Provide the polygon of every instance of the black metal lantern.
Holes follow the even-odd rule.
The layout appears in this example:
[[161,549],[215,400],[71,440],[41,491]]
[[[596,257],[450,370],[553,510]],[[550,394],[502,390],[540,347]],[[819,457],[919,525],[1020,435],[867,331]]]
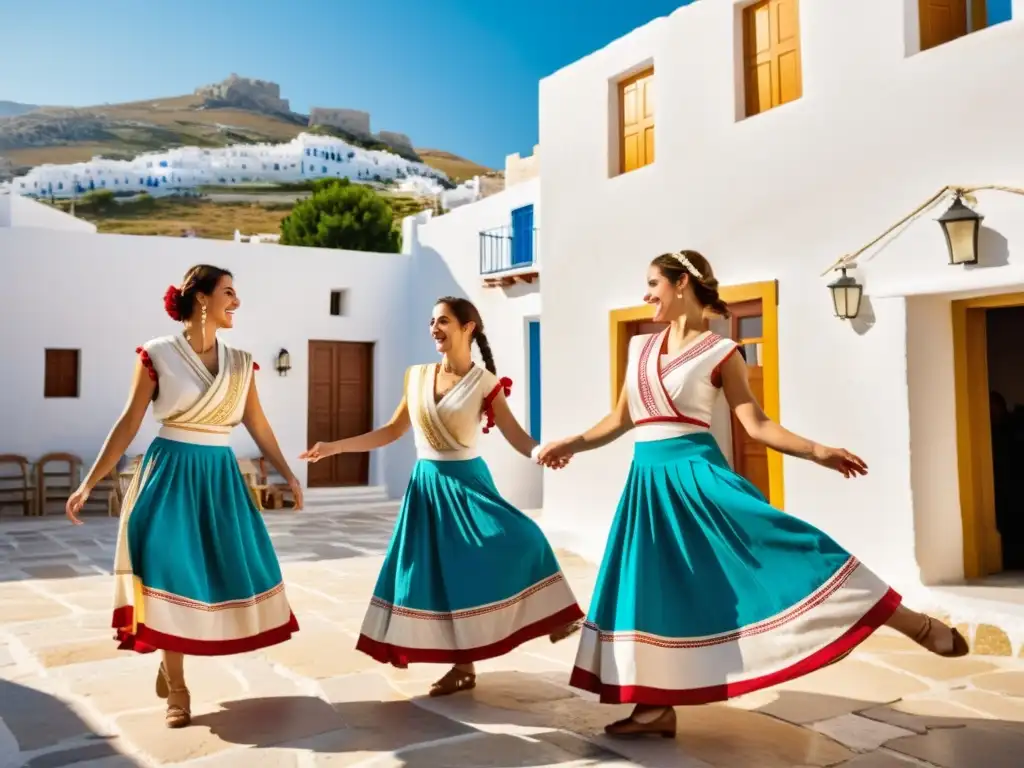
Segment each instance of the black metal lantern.
[[958,192],[952,206],[938,219],[943,229],[949,252],[949,264],[954,265],[976,264],[978,262],[980,225],[984,217],[967,207],[962,200],[962,193]]
[[290,362],[290,355],[287,350],[282,348],[277,356],[276,365],[276,369],[280,376],[286,376],[291,367]]
[[836,317],[846,320],[856,318],[859,313],[863,290],[863,286],[857,282],[855,278],[848,276],[846,267],[841,267],[841,276],[828,286],[831,293]]

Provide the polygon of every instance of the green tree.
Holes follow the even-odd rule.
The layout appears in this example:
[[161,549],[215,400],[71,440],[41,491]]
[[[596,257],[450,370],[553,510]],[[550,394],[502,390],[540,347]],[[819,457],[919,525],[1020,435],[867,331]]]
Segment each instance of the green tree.
[[395,227],[393,211],[385,199],[370,188],[350,183],[348,179],[325,180],[314,185],[314,192],[309,198],[296,204],[291,214],[281,221],[281,243],[286,245],[397,253],[400,249],[400,233]]

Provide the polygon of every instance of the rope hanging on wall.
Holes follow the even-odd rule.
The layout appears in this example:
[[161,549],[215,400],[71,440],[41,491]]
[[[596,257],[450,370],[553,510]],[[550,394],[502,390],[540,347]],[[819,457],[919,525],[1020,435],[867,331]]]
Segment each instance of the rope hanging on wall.
[[950,193],[961,195],[967,203],[973,206],[977,205],[977,200],[972,193],[989,190],[998,191],[1024,196],[1024,189],[1020,188],[998,185],[985,185],[972,187],[950,186],[944,187],[911,212],[891,226],[878,236],[857,250],[840,258],[820,275],[824,277],[837,270],[856,266],[855,262],[857,257],[883,240],[895,231],[932,208]]

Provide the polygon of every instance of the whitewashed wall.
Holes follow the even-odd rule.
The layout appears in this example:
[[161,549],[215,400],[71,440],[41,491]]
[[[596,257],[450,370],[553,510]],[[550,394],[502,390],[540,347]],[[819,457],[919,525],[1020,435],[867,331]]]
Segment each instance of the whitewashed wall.
[[[701,0],[630,34],[540,82],[540,144],[545,155],[541,187],[546,225],[540,231],[546,299],[543,331],[544,437],[576,433],[598,421],[610,408],[607,311],[641,303],[647,261],[664,250],[693,247],[710,257],[723,285],[778,279],[782,422],[799,433],[861,453],[872,468],[869,477],[853,482],[794,458],[785,460],[786,510],[819,525],[897,585],[955,578],[961,557],[958,505],[936,497],[953,491],[955,454],[934,449],[911,452],[923,429],[910,405],[913,386],[952,387],[952,381],[930,381],[925,365],[948,377],[950,363],[920,351],[932,343],[945,309],[911,300],[909,317],[905,295],[1010,286],[1024,281],[1024,199],[978,195],[987,223],[999,236],[987,236],[987,251],[1002,250],[1005,266],[971,270],[949,268],[939,227],[924,220],[860,271],[871,296],[872,325],[855,327],[834,319],[821,271],[837,258],[865,243],[945,184],[1024,183],[1024,102],[1024,22],[1016,20],[916,55],[908,42],[916,25],[916,0],[819,0],[800,3],[804,98],[750,119],[736,119],[742,92],[738,8],[734,0]],[[590,556],[598,556],[630,461],[629,440],[578,458],[570,470],[545,476],[545,514],[550,530]],[[615,147],[614,82],[650,62],[655,68],[657,162],[645,169],[609,178]],[[936,422],[924,434],[952,442],[951,399],[933,392]],[[1024,18],[1024,3],[1015,2],[1015,15]],[[938,484],[922,488],[936,474]]]
[[96,232],[96,226],[84,220],[66,214],[50,206],[13,194],[0,195],[0,227],[27,227],[90,233]]
[[[410,257],[402,255],[252,245],[210,240],[87,234],[31,228],[0,228],[0,356],[4,370],[0,411],[0,450],[36,457],[48,451],[72,451],[91,463],[126,401],[137,347],[150,338],[181,331],[163,311],[162,297],[168,285],[179,282],[187,268],[196,263],[209,263],[232,270],[242,306],[236,317],[236,328],[223,334],[227,342],[250,351],[262,369],[256,376],[260,397],[283,450],[299,477],[305,479],[305,466],[295,458],[307,445],[308,340],[374,341],[374,413],[377,425],[387,419],[399,397],[407,358],[405,300]],[[81,390],[78,399],[43,399],[44,348],[80,348]],[[393,497],[402,495],[412,460],[406,438],[398,445],[371,455],[371,483],[384,483]],[[329,291],[348,288],[346,317],[329,315]],[[157,424],[149,417],[130,450],[142,452],[157,431]],[[241,456],[259,453],[243,428],[236,431],[232,444]],[[280,348],[289,350],[293,368],[287,377],[280,377],[273,368]]]
[[[509,401],[513,412],[525,429],[529,429],[527,319],[540,316],[540,295],[537,282],[505,288],[484,288],[479,268],[479,233],[490,228],[510,225],[510,211],[523,205],[534,204],[535,226],[544,231],[540,216],[539,183],[534,179],[438,217],[423,216],[418,220],[407,220],[406,241],[415,240],[408,309],[412,318],[411,342],[414,360],[428,362],[437,359],[427,325],[436,298],[452,294],[469,298],[480,310],[495,358],[499,376],[508,376],[514,383]],[[496,429],[480,438],[481,451],[503,495],[518,507],[529,509],[541,507],[542,474],[540,468],[515,452]],[[543,264],[544,254],[541,250],[539,260]]]

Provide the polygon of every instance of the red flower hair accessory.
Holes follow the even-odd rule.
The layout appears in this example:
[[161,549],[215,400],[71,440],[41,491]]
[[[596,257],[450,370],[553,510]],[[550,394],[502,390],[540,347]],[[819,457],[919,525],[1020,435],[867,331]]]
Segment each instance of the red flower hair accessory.
[[164,295],[164,306],[165,310],[172,320],[177,321],[181,321],[181,316],[178,310],[178,301],[181,295],[181,291],[177,286],[170,285]]

